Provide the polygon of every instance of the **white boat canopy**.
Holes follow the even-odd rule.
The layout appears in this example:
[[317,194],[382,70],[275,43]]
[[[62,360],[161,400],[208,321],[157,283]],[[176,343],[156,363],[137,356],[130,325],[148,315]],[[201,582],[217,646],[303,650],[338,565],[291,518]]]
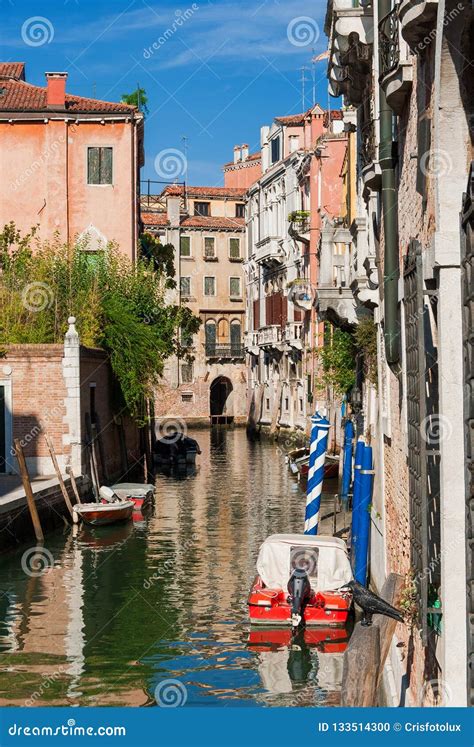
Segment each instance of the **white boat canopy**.
[[347,584],[353,577],[347,550],[346,544],[343,540],[331,536],[295,534],[277,534],[268,537],[261,546],[257,560],[257,571],[266,587],[273,588],[286,589],[291,574],[296,567],[302,568],[307,571],[313,592],[332,591]]

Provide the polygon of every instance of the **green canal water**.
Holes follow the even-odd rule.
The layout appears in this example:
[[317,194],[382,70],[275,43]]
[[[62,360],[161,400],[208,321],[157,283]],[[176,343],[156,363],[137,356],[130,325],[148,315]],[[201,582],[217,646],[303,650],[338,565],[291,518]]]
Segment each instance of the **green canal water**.
[[226,705],[265,706],[338,704],[342,666],[341,646],[326,645],[324,632],[320,641],[296,640],[290,644],[273,632],[252,637],[247,620],[246,598],[255,573],[255,562],[259,545],[268,534],[303,530],[305,497],[298,484],[288,471],[279,446],[265,442],[249,443],[243,429],[195,432],[203,450],[196,473],[184,476],[158,475],[155,508],[147,515],[136,514],[134,522],[117,527],[64,529],[46,538],[44,548],[38,552],[47,567],[38,575],[31,575],[28,545],[0,558],[0,705],[152,706],[177,701],[189,706]]

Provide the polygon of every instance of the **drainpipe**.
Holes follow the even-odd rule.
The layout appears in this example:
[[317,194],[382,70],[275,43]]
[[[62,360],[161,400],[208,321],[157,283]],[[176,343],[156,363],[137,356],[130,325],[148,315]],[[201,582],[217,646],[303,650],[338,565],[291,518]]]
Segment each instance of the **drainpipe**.
[[[393,113],[387,103],[385,93],[379,82],[379,118],[380,126],[379,149],[379,160],[382,172],[382,202],[385,248],[384,261],[384,338],[387,363],[394,371],[399,361],[399,348],[400,330],[398,316],[399,245],[398,238],[398,201],[395,177],[393,150]],[[391,10],[391,0],[378,0],[378,16],[380,22]]]

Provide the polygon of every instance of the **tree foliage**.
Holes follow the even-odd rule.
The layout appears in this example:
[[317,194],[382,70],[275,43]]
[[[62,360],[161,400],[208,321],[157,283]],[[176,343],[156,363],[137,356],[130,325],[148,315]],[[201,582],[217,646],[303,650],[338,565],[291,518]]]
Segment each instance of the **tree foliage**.
[[349,391],[355,383],[356,377],[355,348],[353,338],[351,334],[326,323],[324,333],[324,345],[319,351],[320,358],[322,365],[324,382],[335,390],[335,392],[342,395]]
[[132,92],[128,94],[122,94],[121,102],[132,106],[136,106],[140,112],[143,112],[146,116],[149,112],[148,105],[148,97],[144,88],[138,87]]
[[76,324],[82,345],[104,348],[109,354],[112,368],[120,386],[125,405],[134,417],[140,418],[144,401],[151,396],[168,357],[176,353],[184,355],[178,339],[194,335],[199,330],[200,320],[187,308],[165,302],[166,291],[175,286],[173,261],[170,246],[162,247],[152,236],[147,240],[151,251],[133,263],[112,244],[102,251],[91,252],[86,242],[64,245],[57,241],[46,243],[37,241],[34,230],[23,237],[12,222],[0,234],[0,345],[24,343],[62,343],[68,326],[66,321],[70,315],[76,316]]

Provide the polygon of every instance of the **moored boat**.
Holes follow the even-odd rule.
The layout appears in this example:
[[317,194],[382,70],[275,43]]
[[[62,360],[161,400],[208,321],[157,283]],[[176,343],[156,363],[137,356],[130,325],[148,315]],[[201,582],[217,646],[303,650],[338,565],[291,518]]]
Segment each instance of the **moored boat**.
[[323,625],[327,627],[346,625],[352,602],[352,592],[346,586],[352,579],[352,571],[345,542],[337,537],[318,535],[290,534],[277,534],[267,538],[261,546],[257,561],[257,575],[252,585],[248,600],[250,624],[288,626],[293,627]]
[[[301,477],[307,477],[309,469],[309,449],[305,447],[288,452],[287,458],[290,470],[294,475],[298,475]],[[329,479],[338,476],[339,468],[339,455],[326,454],[324,470],[324,479]]]
[[155,486],[152,484],[130,483],[118,483],[111,486],[111,489],[118,498],[122,500],[132,500],[136,508],[141,509],[148,507],[153,501],[155,493]]
[[93,526],[103,526],[127,521],[131,519],[134,508],[134,502],[131,500],[119,500],[113,503],[106,502],[102,503],[88,503],[76,504],[74,507],[75,520],[81,518],[84,522]]
[[194,465],[196,462],[196,456],[201,453],[200,446],[196,440],[181,433],[173,433],[157,441],[154,448],[154,458],[155,464],[159,467],[165,467],[172,466],[185,469],[187,465]]

